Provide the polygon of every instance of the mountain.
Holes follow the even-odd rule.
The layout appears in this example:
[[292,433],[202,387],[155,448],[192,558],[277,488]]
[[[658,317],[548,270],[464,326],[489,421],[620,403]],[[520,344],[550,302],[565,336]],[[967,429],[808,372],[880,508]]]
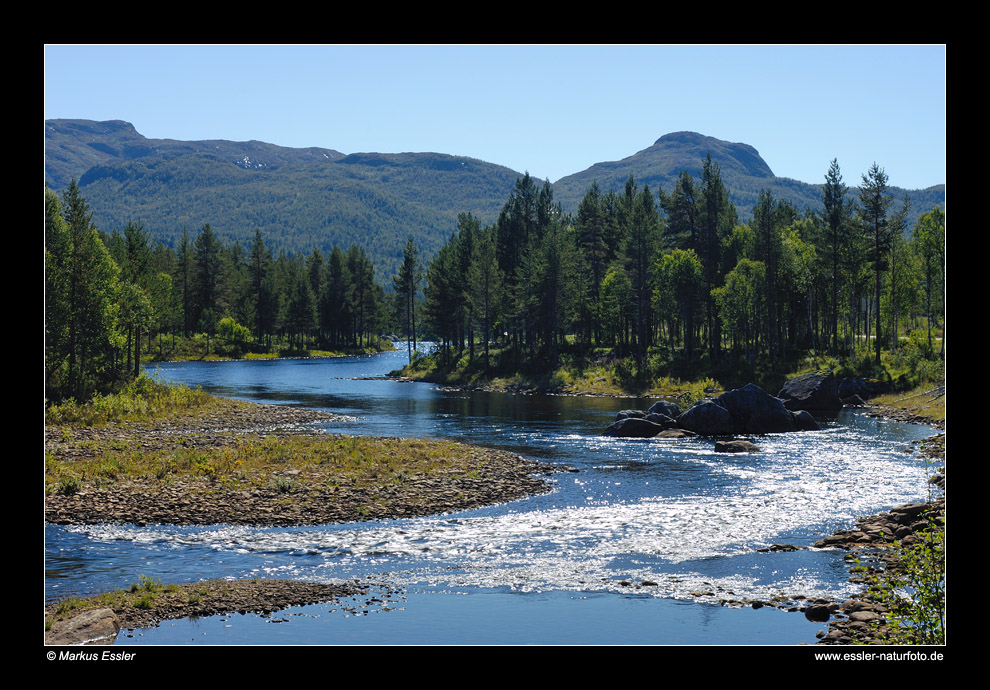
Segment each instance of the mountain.
[[[630,174],[638,184],[647,184],[654,192],[659,188],[671,193],[681,171],[686,171],[697,178],[700,174],[703,160],[709,152],[720,168],[722,179],[742,222],[748,221],[761,190],[766,188],[778,198],[790,201],[800,210],[821,210],[821,184],[810,184],[787,178],[776,177],[756,149],[746,144],[729,142],[687,131],[663,135],[650,147],[619,161],[598,163],[585,170],[560,179],[553,184],[555,197],[567,211],[574,212],[583,196],[595,180],[603,192],[621,192]],[[910,196],[913,219],[937,205],[944,206],[945,195],[944,184],[922,190],[890,189],[899,207],[905,196]],[[856,186],[847,182],[850,198],[855,198],[858,193]],[[823,179],[829,163],[824,160],[822,168]]]
[[[267,245],[278,251],[311,253],[315,247],[326,253],[336,244],[345,249],[354,243],[364,248],[375,263],[379,278],[386,281],[397,269],[407,237],[412,236],[424,260],[430,259],[455,229],[458,213],[469,212],[486,224],[494,221],[521,174],[505,167],[470,158],[437,153],[345,153],[325,148],[288,148],[256,141],[183,141],[146,138],[124,121],[49,120],[45,121],[45,173],[47,186],[60,192],[75,177],[90,207],[97,227],[108,232],[122,229],[131,221],[140,221],[151,236],[175,247],[185,228],[193,237],[207,222],[225,243],[240,242],[245,249],[259,227]],[[621,192],[629,176],[653,189],[671,192],[681,170],[697,176],[708,152],[720,167],[723,180],[742,222],[747,221],[763,187],[802,210],[821,210],[821,186],[775,176],[754,147],[685,131],[661,136],[652,146],[619,161],[599,163],[553,183],[555,198],[567,212],[574,212],[593,181],[604,191]],[[922,190],[890,189],[898,202],[909,194],[914,218],[945,202],[944,184]],[[858,190],[852,185],[849,194],[853,199]],[[822,161],[823,177],[829,161]]]
[[430,258],[456,228],[458,214],[469,211],[484,222],[493,222],[520,174],[508,168],[465,157],[434,153],[359,153],[348,155],[326,148],[293,149],[255,141],[239,142],[217,140],[188,142],[145,138],[129,123],[120,121],[50,120],[46,123],[46,185],[60,192],[75,177],[99,228],[107,232],[123,229],[129,221],[140,221],[151,236],[175,247],[185,228],[193,238],[207,222],[224,243],[240,242],[246,249],[259,227],[267,245],[277,251],[310,253],[315,248],[328,253],[336,243],[344,249],[355,243],[364,248],[375,263],[379,278],[386,281],[398,268],[407,237],[412,236],[423,257]]
[[137,159],[166,158],[189,154],[210,154],[244,169],[266,169],[288,164],[318,163],[340,159],[345,155],[332,149],[312,148],[298,149],[278,146],[258,141],[236,142],[222,140],[184,141],[164,139],[148,139],[138,133],[132,124],[118,120],[97,122],[88,120],[56,119],[45,121],[45,177],[53,189],[63,189],[73,177],[78,179],[93,166],[118,163]]

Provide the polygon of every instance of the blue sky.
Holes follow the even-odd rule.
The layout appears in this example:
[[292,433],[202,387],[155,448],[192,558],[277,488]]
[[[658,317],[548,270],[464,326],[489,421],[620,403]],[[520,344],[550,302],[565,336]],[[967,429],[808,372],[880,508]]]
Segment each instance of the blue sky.
[[431,151],[474,157],[553,181],[602,161],[618,160],[650,146],[665,133],[687,130],[755,147],[776,175],[820,184],[833,158],[837,158],[847,184],[854,187],[874,161],[886,170],[891,185],[916,189],[946,182],[946,48],[938,44],[894,46],[614,45],[242,45],[238,46],[50,45],[45,47],[45,118],[119,119],[130,122],[148,138],[258,140],[291,147],[320,146],[345,153]]

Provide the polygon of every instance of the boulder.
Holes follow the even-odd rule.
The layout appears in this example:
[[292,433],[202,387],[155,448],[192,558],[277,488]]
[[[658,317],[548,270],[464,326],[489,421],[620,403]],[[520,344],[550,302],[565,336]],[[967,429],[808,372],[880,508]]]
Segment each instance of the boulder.
[[647,414],[639,410],[630,409],[619,411],[616,415],[616,421],[631,417],[642,418]]
[[759,452],[760,448],[751,442],[744,440],[721,440],[715,442],[715,452],[737,453],[738,452]]
[[677,428],[677,424],[676,420],[664,414],[652,412],[647,414],[644,418],[645,419],[660,425],[665,429]]
[[891,386],[886,382],[876,379],[870,379],[845,377],[841,380],[837,387],[837,393],[841,399],[849,398],[853,396],[858,396],[864,400],[879,395],[890,392]]
[[797,430],[806,431],[815,431],[820,429],[820,427],[812,414],[806,410],[801,410],[792,413],[795,427]]
[[60,645],[108,645],[113,643],[120,629],[120,625],[117,617],[113,610],[105,608],[84,611],[64,622],[56,624],[46,636],[45,644]]
[[737,432],[757,434],[795,431],[793,414],[784,406],[783,401],[770,395],[754,384],[750,383],[743,387],[725,392],[718,399],[719,403],[728,410],[733,420]]
[[639,417],[626,417],[615,422],[608,426],[602,433],[606,436],[629,438],[651,438],[664,430],[663,426]]
[[649,408],[648,413],[655,413],[662,414],[675,420],[681,413],[679,406],[675,403],[663,400],[662,400],[655,403]]
[[824,413],[836,413],[842,406],[837,382],[831,371],[823,373],[814,373],[801,376],[788,380],[779,392],[777,397],[781,399],[786,408],[793,411],[802,410]]
[[660,432],[655,438],[677,439],[682,438],[690,438],[699,435],[686,429],[676,428],[672,428]]
[[706,399],[694,404],[677,417],[678,426],[701,435],[732,435],[735,431],[735,424],[729,411],[716,400]]

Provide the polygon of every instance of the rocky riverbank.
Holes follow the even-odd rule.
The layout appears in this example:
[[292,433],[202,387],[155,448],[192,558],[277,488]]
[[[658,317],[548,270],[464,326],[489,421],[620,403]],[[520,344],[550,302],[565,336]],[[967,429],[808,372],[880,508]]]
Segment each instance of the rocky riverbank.
[[[103,522],[188,525],[219,524],[286,526],[423,516],[467,509],[515,500],[550,490],[546,476],[558,468],[539,464],[509,452],[448,442],[382,438],[352,440],[346,453],[359,454],[357,470],[343,471],[335,455],[344,437],[313,433],[310,424],[335,417],[322,411],[217,399],[217,409],[177,419],[139,424],[114,424],[98,427],[51,427],[46,429],[46,453],[63,472],[84,476],[67,490],[51,481],[45,504],[46,521],[55,524],[89,524]],[[248,471],[236,468],[241,461],[229,461],[256,446],[271,451],[272,439],[289,439],[272,462]],[[176,457],[180,452],[186,464],[197,463],[198,471],[172,472],[162,458]],[[114,470],[137,455],[157,465],[125,473]],[[90,470],[74,470],[88,461]],[[100,461],[115,452],[114,461]]]
[[[432,515],[510,501],[550,491],[547,475],[560,470],[508,452],[443,441],[335,436],[313,432],[312,424],[341,417],[317,410],[251,403],[215,398],[204,408],[152,421],[94,426],[66,425],[46,427],[46,475],[60,473],[72,483],[46,478],[45,521],[58,524],[128,523],[133,524],[236,524],[286,526]],[[53,644],[110,643],[121,628],[144,628],[169,619],[237,612],[269,613],[292,606],[321,603],[368,592],[368,586],[359,583],[329,584],[269,580],[203,582],[185,585],[136,584],[129,593],[109,593],[85,600],[69,600],[46,605],[46,643]],[[236,469],[244,452],[274,453],[272,462],[249,470]],[[195,471],[178,472],[164,469],[182,458],[196,460]],[[351,467],[344,464],[341,455],[358,455]],[[228,473],[218,470],[226,458]],[[128,466],[143,462],[143,470]]]
[[153,627],[167,620],[218,615],[255,613],[268,616],[291,607],[331,603],[342,608],[351,608],[382,604],[395,593],[390,587],[356,581],[329,584],[283,580],[257,580],[213,580],[181,585],[167,585],[147,580],[133,585],[129,590],[109,593],[83,599],[72,599],[47,605],[45,609],[46,626],[45,641],[49,645],[112,644],[120,631]]
[[[839,531],[820,540],[812,546],[819,548],[839,548],[848,552],[846,560],[853,564],[850,581],[865,584],[864,574],[897,566],[895,555],[891,547],[896,542],[909,547],[916,542],[919,533],[935,525],[945,526],[945,419],[934,419],[910,409],[867,403],[865,407],[867,415],[934,427],[942,432],[916,442],[918,456],[941,464],[941,469],[931,474],[932,498],[927,501],[898,506],[886,513],[859,518],[853,528]],[[820,633],[818,644],[831,645],[886,643],[889,611],[865,590],[842,602],[822,602],[805,612],[810,619],[829,622],[827,630]],[[858,565],[863,560],[867,565]]]

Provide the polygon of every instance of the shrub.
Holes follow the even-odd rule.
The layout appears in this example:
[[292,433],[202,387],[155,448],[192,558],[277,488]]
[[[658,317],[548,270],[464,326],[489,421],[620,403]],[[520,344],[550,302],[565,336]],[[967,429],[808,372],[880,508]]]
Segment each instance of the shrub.
[[896,544],[896,560],[882,571],[867,576],[868,595],[887,609],[884,643],[899,644],[939,645],[945,643],[945,596],[946,592],[945,569],[944,526],[932,522],[929,528],[915,533],[915,539],[909,544]]

